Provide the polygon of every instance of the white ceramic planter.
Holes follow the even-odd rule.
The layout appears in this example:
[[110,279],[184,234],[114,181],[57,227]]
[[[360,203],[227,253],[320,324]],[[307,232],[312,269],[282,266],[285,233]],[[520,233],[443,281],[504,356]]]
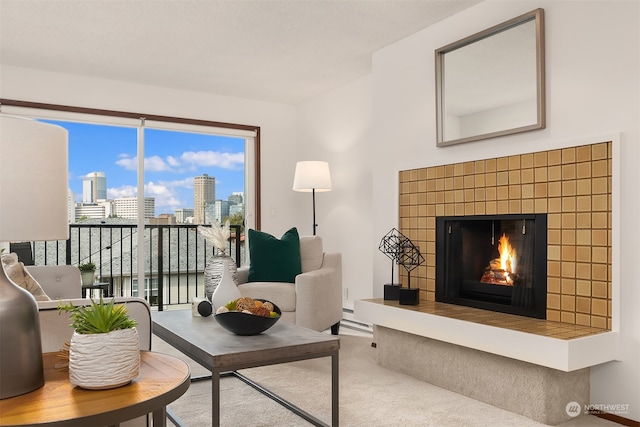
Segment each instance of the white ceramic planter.
[[82,284],[86,286],[91,285],[94,283],[95,279],[95,271],[88,271],[86,272],[81,272],[81,276]]
[[112,331],[102,334],[83,334],[73,333],[70,344],[69,363],[69,376],[71,384],[87,389],[108,389],[125,385],[138,376],[140,364],[140,355],[138,333],[136,328]]

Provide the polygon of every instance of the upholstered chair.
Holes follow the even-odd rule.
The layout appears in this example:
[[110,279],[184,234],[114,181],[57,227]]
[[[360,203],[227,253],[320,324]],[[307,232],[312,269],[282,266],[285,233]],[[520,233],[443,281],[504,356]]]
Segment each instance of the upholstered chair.
[[[322,240],[320,236],[303,236],[299,238],[300,273],[293,276],[293,282],[273,280],[275,276],[269,276],[269,281],[261,280],[251,280],[252,276],[261,276],[251,269],[255,266],[241,267],[238,271],[238,287],[242,295],[271,301],[282,310],[282,320],[291,323],[318,331],[323,331],[331,328],[332,334],[337,335],[342,317],[342,257],[340,253],[327,253],[323,251]],[[260,256],[255,247],[249,251],[252,259]],[[298,239],[297,232],[293,238]],[[249,233],[249,240],[253,235]]]

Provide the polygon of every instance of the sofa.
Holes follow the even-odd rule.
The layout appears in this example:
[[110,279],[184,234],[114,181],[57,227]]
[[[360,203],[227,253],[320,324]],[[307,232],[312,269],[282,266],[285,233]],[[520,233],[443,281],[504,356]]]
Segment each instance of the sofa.
[[[342,317],[342,257],[340,253],[324,253],[321,236],[300,236],[299,241],[299,247],[301,266],[301,273],[296,275],[293,283],[276,281],[249,281],[251,266],[238,268],[237,276],[240,293],[244,296],[269,300],[278,306],[283,314],[280,320],[318,331],[323,331],[330,328],[332,334],[337,335]],[[256,257],[256,252],[250,250],[250,258]]]

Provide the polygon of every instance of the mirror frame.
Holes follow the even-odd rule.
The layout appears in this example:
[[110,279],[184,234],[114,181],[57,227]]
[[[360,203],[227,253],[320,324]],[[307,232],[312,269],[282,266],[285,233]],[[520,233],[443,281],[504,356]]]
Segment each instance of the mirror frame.
[[[440,147],[496,137],[545,128],[546,124],[545,95],[545,60],[544,13],[543,9],[539,8],[445,46],[435,51],[436,83],[436,126],[437,134],[436,145]],[[445,75],[444,68],[445,54],[471,44],[532,20],[535,22],[536,51],[536,68],[537,118],[536,122],[529,125],[505,129],[483,134],[473,135],[461,138],[449,140],[444,140],[444,96],[444,83]]]

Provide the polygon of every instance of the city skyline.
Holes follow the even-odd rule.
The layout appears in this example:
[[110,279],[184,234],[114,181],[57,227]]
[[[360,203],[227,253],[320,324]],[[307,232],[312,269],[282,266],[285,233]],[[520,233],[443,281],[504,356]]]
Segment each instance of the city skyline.
[[[231,194],[244,191],[244,138],[145,128],[145,197],[153,197],[155,201],[155,216],[167,213],[173,214],[175,209],[194,208],[194,178],[206,174],[216,179],[216,199],[226,200]],[[104,172],[106,179],[107,199],[137,196],[137,128],[48,120],[41,120],[65,127],[69,132],[69,188],[74,194],[75,202],[81,202],[83,191],[82,184],[87,175],[96,172]]]

